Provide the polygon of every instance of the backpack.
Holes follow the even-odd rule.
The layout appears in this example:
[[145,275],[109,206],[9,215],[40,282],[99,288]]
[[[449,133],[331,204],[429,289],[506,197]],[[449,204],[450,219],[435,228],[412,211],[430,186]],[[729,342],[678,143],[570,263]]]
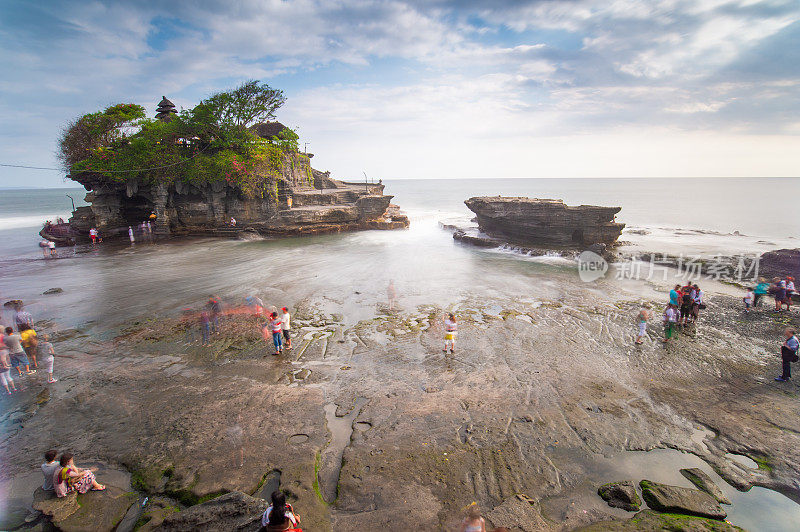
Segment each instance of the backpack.
[[68,492],[68,486],[67,482],[61,479],[61,473],[64,468],[59,468],[54,472],[53,479],[53,484],[55,493],[58,498],[61,498],[66,496]]

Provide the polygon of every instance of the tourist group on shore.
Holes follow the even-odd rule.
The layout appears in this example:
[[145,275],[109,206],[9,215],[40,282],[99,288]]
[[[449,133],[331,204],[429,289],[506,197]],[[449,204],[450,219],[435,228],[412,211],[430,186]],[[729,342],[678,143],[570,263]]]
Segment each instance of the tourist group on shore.
[[47,333],[39,336],[33,326],[33,319],[30,313],[25,310],[21,301],[14,301],[11,306],[14,310],[13,320],[16,328],[9,326],[0,326],[0,379],[8,395],[21,390],[17,385],[15,378],[19,380],[36,378],[37,371],[41,369],[46,376],[46,381],[49,385],[58,381],[53,374],[55,351]]
[[[664,331],[662,341],[665,345],[672,340],[679,330],[683,330],[688,325],[696,323],[700,316],[700,311],[706,308],[703,292],[697,284],[687,283],[686,285],[676,284],[669,293],[669,300],[664,309],[662,318]],[[773,296],[775,304],[774,312],[791,311],[792,296],[796,293],[793,277],[787,276],[786,278],[774,277],[771,283],[760,277],[755,287],[747,287],[745,296],[742,298],[745,314],[760,306],[762,298],[769,294]],[[791,377],[791,364],[799,361],[800,344],[796,329],[789,327],[784,330],[784,340],[781,346],[782,374],[774,379],[779,382],[789,381]],[[642,344],[647,333],[647,325],[651,317],[651,305],[645,301],[638,312],[635,344]]]
[[279,308],[273,306],[269,307],[258,297],[254,295],[246,297],[243,306],[224,308],[220,297],[211,294],[201,310],[197,313],[190,308],[185,308],[183,312],[183,320],[186,326],[186,343],[192,343],[196,342],[195,329],[192,325],[194,321],[199,324],[200,341],[202,346],[210,346],[212,336],[220,333],[220,321],[223,316],[232,316],[244,314],[255,316],[259,319],[261,335],[266,343],[274,348],[271,355],[278,356],[285,350],[292,349],[291,314],[286,306]]

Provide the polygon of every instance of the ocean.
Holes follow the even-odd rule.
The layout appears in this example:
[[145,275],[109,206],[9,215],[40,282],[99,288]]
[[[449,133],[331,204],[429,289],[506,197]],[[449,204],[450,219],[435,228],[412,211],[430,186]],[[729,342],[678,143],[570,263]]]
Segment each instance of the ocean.
[[[67,327],[90,323],[101,332],[138,316],[177,312],[180,308],[197,304],[213,292],[235,301],[255,292],[266,300],[295,302],[320,295],[334,307],[351,306],[347,314],[353,321],[371,316],[389,280],[393,278],[409,304],[454,302],[466,294],[504,297],[521,294],[551,298],[574,288],[576,278],[574,262],[551,256],[529,257],[505,250],[484,250],[457,243],[440,223],[468,223],[472,215],[462,202],[474,195],[511,195],[562,199],[569,204],[621,205],[618,220],[629,224],[621,238],[633,249],[671,252],[758,253],[780,247],[797,247],[798,217],[786,199],[800,195],[800,179],[549,179],[387,180],[386,191],[410,215],[410,230],[361,232],[272,240],[240,241],[204,238],[146,244],[59,248],[59,260],[43,260],[38,241],[42,221],[68,216],[73,206],[68,195],[82,206],[85,190],[78,188],[23,190],[5,190],[0,193],[0,294],[6,298],[18,298],[46,308]],[[52,286],[66,289],[62,297],[50,300],[40,294]],[[634,293],[654,290],[646,285],[630,285]],[[628,233],[633,228],[647,234]]]

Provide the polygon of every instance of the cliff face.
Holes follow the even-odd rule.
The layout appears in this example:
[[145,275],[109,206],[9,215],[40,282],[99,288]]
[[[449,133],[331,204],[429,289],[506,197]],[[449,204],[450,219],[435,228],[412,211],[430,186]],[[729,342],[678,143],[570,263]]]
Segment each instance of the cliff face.
[[620,211],[621,207],[582,206],[567,206],[560,200],[505,197],[475,197],[465,201],[466,206],[476,214],[480,230],[490,235],[501,237],[511,242],[526,245],[538,245],[562,247],[581,247],[596,244],[613,244],[617,239],[625,225],[614,221],[615,214]]
[[[265,234],[301,234],[370,228],[392,228],[407,227],[409,220],[396,209],[389,209],[391,197],[383,194],[383,185],[350,184],[330,179],[329,174],[312,169],[306,156],[298,153],[284,155],[278,177],[266,177],[264,196],[247,194],[238,187],[222,180],[200,185],[180,182],[151,184],[132,181],[118,183],[98,174],[84,173],[70,177],[90,191],[85,198],[92,206],[77,209],[70,220],[73,231],[83,236],[94,225],[105,235],[126,234],[128,226],[135,226],[148,219],[152,212],[156,215],[155,230],[156,234],[215,234],[250,229]],[[228,226],[231,217],[237,220],[235,231]]]

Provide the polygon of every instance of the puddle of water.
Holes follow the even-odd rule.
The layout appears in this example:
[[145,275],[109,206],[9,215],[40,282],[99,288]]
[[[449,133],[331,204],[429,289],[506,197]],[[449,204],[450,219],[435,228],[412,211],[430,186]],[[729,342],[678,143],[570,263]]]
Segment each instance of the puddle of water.
[[337,404],[329,403],[324,407],[328,429],[331,435],[330,441],[321,454],[321,462],[318,474],[318,480],[322,497],[328,503],[333,503],[337,496],[337,489],[343,454],[345,449],[349,445],[354,427],[354,422],[364,405],[369,401],[365,398],[358,398],[352,410],[344,416],[336,417]]
[[560,464],[579,463],[583,466],[586,481],[570,492],[555,498],[541,501],[546,514],[557,519],[577,504],[581,508],[596,508],[628,519],[632,514],[606,505],[596,493],[597,488],[605,483],[632,479],[638,485],[639,481],[646,479],[661,483],[689,488],[696,488],[680,474],[680,469],[695,467],[707,473],[733,504],[722,506],[728,514],[727,520],[732,523],[748,530],[763,532],[795,532],[800,522],[800,505],[780,493],[756,486],[747,492],[740,492],[728,484],[705,462],[694,455],[670,449],[657,449],[650,451],[631,451],[617,454],[609,458],[592,454],[578,454],[565,450],[554,449],[552,459],[556,466]]
[[277,470],[272,470],[266,477],[259,496],[263,499],[270,501],[273,492],[278,490],[280,488],[281,478],[281,472]]
[[758,463],[746,456],[738,454],[732,453],[726,453],[725,457],[748,469],[758,470]]
[[291,435],[288,439],[288,443],[293,444],[299,444],[308,441],[309,437],[308,435],[304,434],[293,434],[295,435]]

